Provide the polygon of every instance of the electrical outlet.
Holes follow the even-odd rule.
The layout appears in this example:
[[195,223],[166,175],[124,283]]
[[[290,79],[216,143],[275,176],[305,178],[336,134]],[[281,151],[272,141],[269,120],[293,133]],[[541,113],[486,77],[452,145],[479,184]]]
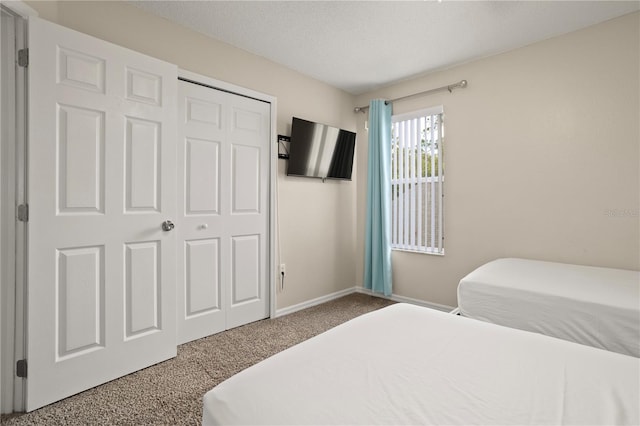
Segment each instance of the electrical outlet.
[[286,267],[284,263],[280,264],[280,273],[281,275],[285,275],[286,273]]

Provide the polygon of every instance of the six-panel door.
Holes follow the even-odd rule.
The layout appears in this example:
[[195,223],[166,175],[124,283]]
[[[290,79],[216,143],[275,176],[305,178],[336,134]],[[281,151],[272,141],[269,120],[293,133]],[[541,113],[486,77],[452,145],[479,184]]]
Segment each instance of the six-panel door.
[[185,81],[178,81],[178,197],[180,205],[178,227],[178,244],[183,249],[178,258],[178,342],[182,343],[206,336],[268,316],[268,275],[267,268],[270,113],[270,105],[264,102],[244,97]]
[[27,410],[31,410],[174,356],[176,352],[175,315],[175,233],[161,230],[162,221],[175,219],[176,201],[176,155],[175,132],[177,70],[175,66],[32,17],[29,23],[30,62],[29,69],[29,91],[28,196],[30,207],[28,238],[28,354]]

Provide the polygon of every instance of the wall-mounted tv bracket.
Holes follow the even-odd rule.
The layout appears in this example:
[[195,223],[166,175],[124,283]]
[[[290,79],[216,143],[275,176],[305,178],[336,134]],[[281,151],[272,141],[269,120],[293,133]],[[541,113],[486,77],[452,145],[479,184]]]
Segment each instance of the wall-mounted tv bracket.
[[289,150],[291,138],[288,136],[282,135],[278,135],[278,158],[285,159],[289,159]]

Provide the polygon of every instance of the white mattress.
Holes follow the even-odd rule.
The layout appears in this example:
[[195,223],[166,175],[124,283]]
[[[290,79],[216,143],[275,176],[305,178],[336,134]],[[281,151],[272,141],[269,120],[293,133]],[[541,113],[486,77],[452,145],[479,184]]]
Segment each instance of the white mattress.
[[640,358],[640,271],[613,269],[509,258],[492,261],[476,269],[461,280],[458,287],[458,302],[461,315],[480,320],[548,335]]
[[407,304],[396,304],[352,320],[250,367],[217,386],[204,396],[203,425],[306,425],[493,424],[636,424],[640,423],[639,392],[640,359],[598,349],[538,334],[495,325]]

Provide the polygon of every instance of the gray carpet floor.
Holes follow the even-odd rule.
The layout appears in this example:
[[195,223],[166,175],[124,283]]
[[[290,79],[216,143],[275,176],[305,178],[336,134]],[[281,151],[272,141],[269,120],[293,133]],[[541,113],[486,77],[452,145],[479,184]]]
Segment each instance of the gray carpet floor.
[[205,393],[219,383],[248,367],[287,348],[358,316],[394,303],[385,299],[356,293],[341,298],[278,318],[259,321],[179,346],[177,357],[113,381],[29,413],[1,417],[4,425],[167,425],[200,424],[202,413],[202,398]]

